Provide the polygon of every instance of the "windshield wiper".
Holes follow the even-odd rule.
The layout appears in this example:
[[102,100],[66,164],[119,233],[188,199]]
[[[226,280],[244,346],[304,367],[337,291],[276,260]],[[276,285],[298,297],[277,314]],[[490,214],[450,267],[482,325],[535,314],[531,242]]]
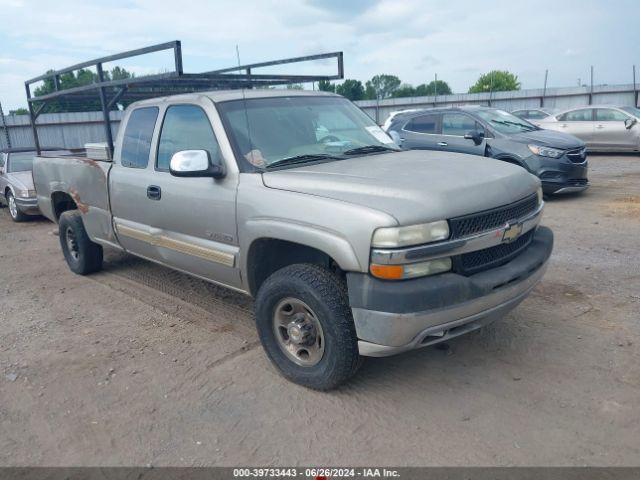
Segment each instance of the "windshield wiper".
[[506,125],[511,125],[523,128],[527,131],[530,131],[537,130],[537,127],[535,127],[511,121],[491,119],[491,122],[498,123]]
[[320,160],[330,159],[335,160],[339,160],[342,158],[327,154],[302,154],[277,160],[271,163],[264,168],[268,169],[288,165],[300,164]]
[[372,153],[388,151],[400,151],[397,149],[388,147],[380,145],[368,145],[351,149],[341,152],[345,155],[354,155]]

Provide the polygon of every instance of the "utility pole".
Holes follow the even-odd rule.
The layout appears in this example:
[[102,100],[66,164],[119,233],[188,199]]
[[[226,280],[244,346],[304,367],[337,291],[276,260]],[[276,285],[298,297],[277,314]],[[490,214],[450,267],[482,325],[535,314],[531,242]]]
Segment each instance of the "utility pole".
[[589,101],[589,105],[592,105],[593,99],[594,76],[594,69],[593,64],[590,68],[590,84]]
[[437,105],[437,82],[438,80],[437,73],[435,74],[434,89],[434,107],[438,106]]
[[544,102],[546,94],[547,85],[548,75],[548,70],[549,69],[545,70],[544,84],[542,98],[541,96],[540,103],[540,107],[544,107]]
[[634,99],[635,103],[634,104],[635,107],[638,107],[639,93],[637,88],[636,77],[636,67],[637,66],[633,65],[633,81]]
[[489,93],[488,106],[491,107],[492,101],[493,80],[493,69],[490,73],[490,88]]
[[3,129],[6,141],[7,148],[11,148],[11,143],[8,128],[6,124],[6,120],[3,111],[1,101],[0,103],[0,123]]

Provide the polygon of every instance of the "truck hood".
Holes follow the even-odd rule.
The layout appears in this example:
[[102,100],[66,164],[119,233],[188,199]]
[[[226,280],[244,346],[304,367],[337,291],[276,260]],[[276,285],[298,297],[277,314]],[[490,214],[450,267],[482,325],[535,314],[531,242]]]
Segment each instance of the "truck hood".
[[346,159],[320,164],[264,173],[263,180],[266,187],[320,196],[371,208],[391,215],[402,225],[445,219],[480,211],[511,203],[535,192],[539,185],[539,180],[522,168],[489,158],[456,153],[416,150]]
[[35,190],[32,173],[31,171],[24,171],[22,172],[15,172],[6,174],[7,182],[16,189],[21,190]]
[[550,130],[541,129],[533,131],[514,134],[509,136],[509,138],[520,143],[527,144],[533,144],[561,149],[571,149],[584,147],[586,143],[574,136],[566,133]]

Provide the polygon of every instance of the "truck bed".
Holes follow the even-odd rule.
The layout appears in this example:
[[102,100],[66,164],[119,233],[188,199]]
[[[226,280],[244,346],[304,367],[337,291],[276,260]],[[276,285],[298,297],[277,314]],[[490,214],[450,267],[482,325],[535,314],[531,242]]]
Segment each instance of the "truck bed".
[[75,151],[71,154],[62,156],[46,156],[42,155],[34,157],[33,176],[39,207],[43,215],[57,223],[60,215],[67,208],[70,200],[82,215],[85,228],[89,236],[93,241],[118,247],[113,229],[109,204],[108,179],[112,161],[101,161],[88,158],[82,151]]

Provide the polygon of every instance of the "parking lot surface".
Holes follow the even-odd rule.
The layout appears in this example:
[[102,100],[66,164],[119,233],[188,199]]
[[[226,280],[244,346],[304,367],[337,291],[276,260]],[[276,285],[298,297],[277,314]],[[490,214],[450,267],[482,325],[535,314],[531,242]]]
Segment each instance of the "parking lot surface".
[[159,266],[121,254],[109,254],[103,272],[87,277],[74,276],[65,265],[53,224],[41,218],[21,224],[12,223],[5,208],[0,211],[0,465],[344,465],[638,465],[640,451],[640,157],[592,155],[590,159],[592,186],[585,194],[548,200],[543,223],[555,230],[556,244],[548,274],[530,297],[502,321],[448,343],[448,348],[426,348],[396,357],[366,360],[355,380],[337,391],[320,393],[286,382],[269,363],[254,332],[251,299]]

